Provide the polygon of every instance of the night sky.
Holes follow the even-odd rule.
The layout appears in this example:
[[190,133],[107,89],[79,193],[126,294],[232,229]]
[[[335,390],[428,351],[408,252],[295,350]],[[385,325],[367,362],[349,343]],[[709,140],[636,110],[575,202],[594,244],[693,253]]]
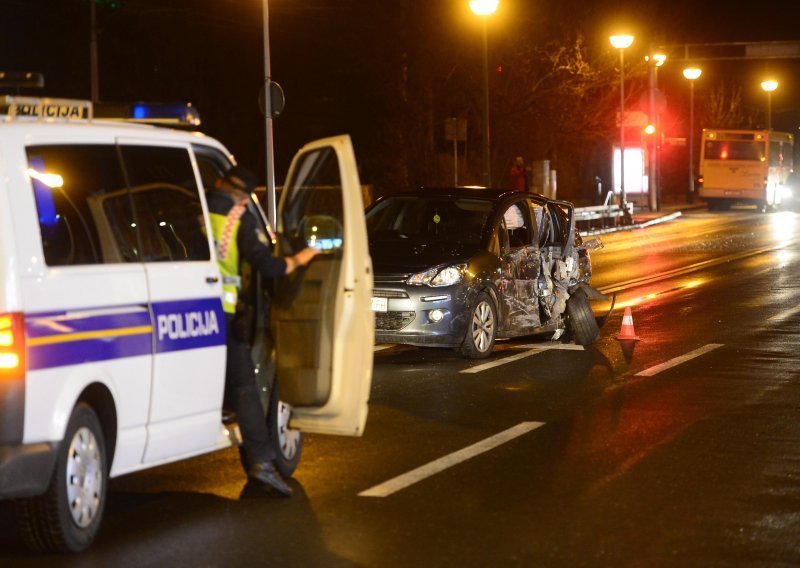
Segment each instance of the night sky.
[[[480,68],[480,29],[465,0],[270,0],[270,20],[273,78],[283,86],[288,101],[285,113],[275,121],[276,166],[279,182],[293,152],[310,139],[347,132],[353,136],[364,182],[386,188],[401,183],[442,183],[443,169],[429,163],[449,154],[440,134],[444,114],[467,116],[473,133],[480,132],[480,99],[470,92]],[[112,101],[192,101],[203,116],[203,129],[226,144],[241,162],[263,171],[263,123],[256,101],[263,79],[262,0],[113,0],[98,0],[100,99]],[[664,0],[501,0],[500,10],[489,23],[491,68],[519,69],[511,43],[534,45],[563,41],[580,34],[592,59],[612,69],[617,56],[608,44],[608,35],[624,26],[637,37],[625,57],[632,62],[642,60],[650,45],[678,45],[686,43],[800,40],[800,0],[771,0],[767,2]],[[0,70],[41,71],[46,77],[45,95],[89,99],[89,0],[0,0],[3,17],[0,35]],[[720,82],[740,88],[743,105],[755,113],[763,112],[764,96],[758,84],[768,73],[781,83],[773,98],[773,128],[798,132],[800,115],[800,59],[714,62],[698,62],[706,70],[697,84],[696,98]],[[545,153],[562,172],[571,168],[557,144],[543,145],[543,120],[531,124],[523,138],[502,120],[504,109],[492,108],[496,119],[494,167],[501,181],[507,159],[518,149],[533,158]],[[680,73],[683,63],[661,68],[659,79],[677,130],[684,128],[687,86]],[[574,178],[576,186],[593,174],[596,164],[587,163]],[[425,136],[430,139],[428,154],[413,154]],[[546,129],[562,129],[555,117]],[[437,109],[429,114],[424,111],[428,102]]]

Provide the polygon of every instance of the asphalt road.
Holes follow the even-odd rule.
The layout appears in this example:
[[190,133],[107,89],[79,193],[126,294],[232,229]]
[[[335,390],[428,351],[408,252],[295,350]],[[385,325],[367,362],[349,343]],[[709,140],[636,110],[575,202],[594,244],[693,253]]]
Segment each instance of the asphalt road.
[[[466,361],[453,351],[395,346],[376,351],[370,415],[365,436],[359,439],[308,436],[290,500],[263,498],[248,491],[235,449],[112,480],[106,521],[93,548],[77,556],[38,556],[27,553],[18,542],[8,505],[0,503],[0,565],[158,566],[800,566],[800,298],[800,216],[791,212],[766,214],[739,210],[723,213],[691,212],[674,221],[640,230],[602,236],[607,246],[593,255],[596,286],[618,297],[597,344],[584,350],[537,337],[502,343],[487,362]],[[638,342],[617,342],[624,307],[630,307]]]

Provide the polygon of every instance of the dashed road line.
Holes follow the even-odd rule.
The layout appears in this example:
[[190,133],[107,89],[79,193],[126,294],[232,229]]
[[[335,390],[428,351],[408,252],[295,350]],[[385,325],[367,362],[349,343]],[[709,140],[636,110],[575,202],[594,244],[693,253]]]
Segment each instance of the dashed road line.
[[725,344],[708,344],[702,347],[683,355],[646,369],[635,374],[634,376],[640,376],[649,377],[703,355],[718,348],[723,346]]
[[447,469],[495,448],[544,425],[544,422],[524,422],[488,438],[417,468],[359,493],[358,495],[364,497],[386,497]]
[[779,322],[789,318],[799,312],[800,312],[800,305],[796,306],[796,307],[784,312],[779,313],[767,319],[768,322]]
[[527,351],[471,367],[460,371],[460,373],[471,374],[477,373],[531,356],[551,350],[583,350],[583,346],[571,344],[538,345],[532,344],[518,347],[528,349]]

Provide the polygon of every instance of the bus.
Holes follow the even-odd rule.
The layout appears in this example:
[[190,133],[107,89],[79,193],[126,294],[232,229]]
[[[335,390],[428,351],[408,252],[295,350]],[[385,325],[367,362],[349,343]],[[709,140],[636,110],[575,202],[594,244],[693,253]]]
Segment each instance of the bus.
[[710,209],[726,209],[735,203],[751,204],[764,211],[778,208],[789,189],[786,182],[793,170],[793,146],[794,138],[792,134],[768,130],[743,130],[703,129],[698,184],[698,196],[707,202]]

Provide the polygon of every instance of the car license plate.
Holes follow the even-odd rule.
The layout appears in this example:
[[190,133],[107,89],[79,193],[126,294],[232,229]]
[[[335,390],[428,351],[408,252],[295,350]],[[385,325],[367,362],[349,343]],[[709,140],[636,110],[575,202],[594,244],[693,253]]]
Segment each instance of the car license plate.
[[386,312],[388,309],[388,299],[381,297],[371,297],[371,306],[373,311],[382,312]]

